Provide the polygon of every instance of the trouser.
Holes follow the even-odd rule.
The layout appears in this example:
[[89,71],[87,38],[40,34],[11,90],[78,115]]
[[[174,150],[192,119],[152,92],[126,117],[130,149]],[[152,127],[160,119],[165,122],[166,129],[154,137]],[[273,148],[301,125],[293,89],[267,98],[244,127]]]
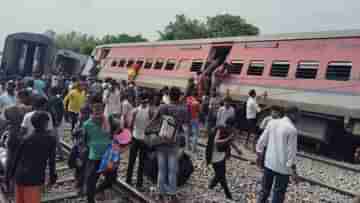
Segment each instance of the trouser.
[[273,194],[272,203],[283,203],[285,198],[285,194],[288,186],[289,180],[289,175],[280,174],[271,170],[267,168],[264,168],[264,173],[262,185],[262,189],[258,198],[258,203],[266,203],[269,196],[270,195],[273,184],[274,184],[274,188]]
[[87,164],[86,183],[86,187],[87,199],[88,203],[95,203],[95,194],[103,191],[108,188],[110,188],[117,178],[117,172],[116,170],[112,172],[106,173],[104,174],[105,178],[104,182],[99,185],[96,189],[96,185],[100,175],[97,171],[99,167],[101,161],[99,160],[88,160]]
[[76,187],[80,190],[80,193],[83,193],[84,191],[84,184],[86,176],[85,173],[86,173],[87,161],[87,157],[84,157],[80,166],[75,168]]
[[16,203],[40,203],[41,197],[41,186],[28,186],[16,185],[16,190],[15,199]]
[[232,195],[228,187],[226,177],[226,161],[225,159],[222,161],[211,164],[215,172],[215,175],[213,179],[211,180],[210,185],[210,189],[214,188],[218,183],[220,183],[223,189],[225,194],[228,199],[232,199]]
[[139,153],[139,162],[137,172],[137,187],[142,187],[143,183],[143,171],[144,167],[145,151],[146,146],[145,146],[144,142],[135,138],[134,138],[131,145],[130,150],[129,160],[127,172],[127,177],[126,181],[128,184],[132,184],[132,177],[133,171],[137,156],[138,156]]
[[192,132],[191,143],[191,149],[195,152],[196,152],[198,141],[199,135],[200,137],[200,132],[199,121],[195,119],[191,120],[191,128]]
[[56,151],[59,156],[59,157],[64,158],[64,153],[62,143],[61,145],[62,136],[61,131],[59,134],[59,127],[55,127],[54,125],[53,135],[55,136],[57,144],[56,145]]
[[78,121],[78,118],[79,114],[74,112],[69,112],[70,117],[71,121],[71,131],[73,131]]
[[160,150],[157,152],[158,166],[158,183],[160,191],[160,194],[164,195],[165,194],[174,195],[176,194],[177,186],[177,178],[178,166],[177,149],[170,149],[168,150]]

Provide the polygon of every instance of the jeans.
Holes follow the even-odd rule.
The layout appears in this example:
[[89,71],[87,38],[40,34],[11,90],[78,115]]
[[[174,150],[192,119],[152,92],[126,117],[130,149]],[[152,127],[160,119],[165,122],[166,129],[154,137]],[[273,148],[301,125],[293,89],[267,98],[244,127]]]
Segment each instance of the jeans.
[[176,194],[177,186],[177,178],[178,166],[177,149],[169,149],[165,150],[163,149],[157,151],[158,169],[159,169],[158,174],[158,183],[160,191],[160,194],[165,194],[174,195]]
[[95,197],[96,193],[102,192],[104,190],[111,187],[114,182],[116,181],[117,177],[117,171],[109,172],[104,174],[105,178],[105,179],[96,189],[97,182],[99,178],[100,174],[96,171],[98,170],[100,164],[100,160],[88,160],[87,164],[86,179],[86,184],[87,202],[90,203],[95,203]]
[[214,178],[211,180],[209,188],[212,189],[213,189],[219,182],[224,190],[225,194],[228,199],[232,199],[232,196],[227,184],[226,175],[226,160],[224,159],[223,161],[217,162],[212,164],[215,174]]
[[142,187],[143,183],[143,171],[144,167],[145,151],[145,143],[135,138],[134,137],[130,148],[129,163],[128,162],[127,177],[126,181],[128,184],[132,184],[132,177],[134,166],[139,152],[139,161],[137,173],[137,187]]
[[264,168],[264,173],[262,185],[262,189],[259,197],[257,203],[266,203],[269,196],[271,192],[272,185],[274,184],[274,189],[273,194],[272,203],[283,203],[285,198],[285,193],[286,193],[289,182],[289,175],[280,174],[271,170],[267,168]]
[[195,152],[197,148],[198,141],[199,135],[200,137],[200,132],[199,121],[196,119],[192,119],[194,120],[191,120],[192,135],[191,140],[191,149]]

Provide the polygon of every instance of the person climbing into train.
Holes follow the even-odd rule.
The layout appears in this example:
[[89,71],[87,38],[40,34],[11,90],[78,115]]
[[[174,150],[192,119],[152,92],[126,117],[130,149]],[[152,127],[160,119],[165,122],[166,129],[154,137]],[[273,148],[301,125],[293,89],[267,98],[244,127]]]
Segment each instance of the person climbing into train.
[[229,189],[228,184],[226,178],[226,161],[231,155],[231,149],[232,145],[241,155],[241,151],[232,143],[234,136],[234,126],[235,122],[234,118],[229,118],[225,121],[225,125],[218,126],[209,133],[209,139],[208,144],[206,148],[206,157],[207,165],[211,164],[215,172],[214,176],[211,180],[209,185],[209,189],[213,189],[219,182],[223,189],[227,199],[232,199],[232,195]]
[[108,119],[104,115],[104,110],[105,106],[102,100],[101,95],[95,95],[90,98],[91,111],[91,115],[89,120],[85,121],[82,127],[86,136],[86,144],[89,150],[85,175],[86,185],[86,191],[87,199],[88,203],[95,203],[95,197],[96,193],[101,192],[105,189],[115,181],[117,176],[117,172],[113,171],[105,174],[105,180],[100,186],[96,187],[100,175],[98,172],[102,157],[111,141],[112,138],[110,130],[110,124]]
[[[154,126],[161,118],[161,129],[158,135],[163,138],[164,142],[156,147],[157,158],[158,164],[158,183],[160,191],[160,201],[163,202],[167,195],[173,202],[177,202],[178,200],[176,196],[177,190],[178,159],[178,150],[181,140],[186,136],[184,131],[183,126],[187,126],[187,129],[191,129],[191,118],[190,113],[186,105],[185,105],[180,102],[181,90],[176,87],[171,87],[169,91],[170,104],[165,104],[161,105],[158,112],[154,117],[148,126]],[[191,136],[191,131],[189,131],[189,136]]]
[[224,79],[228,76],[228,65],[227,63],[223,63],[225,64],[221,65],[214,70],[211,75],[211,90],[214,91],[218,91],[219,89],[219,87]]
[[266,203],[271,191],[273,184],[273,194],[272,203],[283,203],[289,182],[290,175],[296,183],[298,179],[296,168],[296,160],[298,132],[295,126],[299,118],[299,109],[296,107],[289,107],[285,112],[285,116],[280,119],[272,120],[265,129],[258,141],[256,148],[257,156],[257,163],[261,168],[261,160],[266,146],[266,151],[264,172],[261,191],[257,198],[257,203]]
[[197,98],[197,93],[198,92],[194,91],[190,95],[186,97],[186,104],[188,108],[191,115],[191,123],[192,137],[190,138],[190,142],[188,142],[188,147],[191,152],[195,154],[197,153],[197,148],[198,140],[200,136],[200,125],[199,121],[200,107],[200,103]]
[[251,90],[250,90],[248,95],[249,95],[248,99],[246,103],[246,116],[248,127],[248,132],[245,145],[248,147],[249,141],[252,136],[253,139],[253,151],[255,151],[256,140],[257,134],[257,115],[261,110],[261,109],[258,104],[256,98],[257,95],[255,90],[253,89]]
[[15,199],[16,203],[40,203],[41,197],[41,189],[45,182],[45,172],[48,163],[49,173],[49,185],[55,184],[57,179],[55,158],[56,154],[56,142],[55,137],[51,135],[47,129],[50,118],[47,112],[37,111],[31,117],[31,122],[34,129],[30,135],[31,136],[24,137],[18,149],[15,160],[13,170],[13,175],[16,185]]
[[233,107],[231,105],[232,100],[231,97],[227,97],[223,99],[224,105],[220,107],[217,113],[217,117],[216,126],[224,126],[227,119],[232,118],[235,116],[235,111]]
[[143,185],[143,178],[144,162],[146,150],[145,137],[145,128],[147,127],[153,116],[149,103],[148,95],[146,93],[142,93],[139,95],[140,101],[140,105],[132,111],[132,120],[130,125],[132,130],[132,144],[130,148],[129,162],[128,165],[126,182],[131,185],[132,183],[132,176],[137,156],[139,160],[137,172],[137,182],[136,186],[140,189]]
[[65,97],[63,101],[64,105],[64,107],[68,113],[70,117],[71,125],[71,131],[73,131],[78,121],[78,117],[81,109],[85,103],[86,99],[86,93],[82,86],[78,83],[79,82],[75,83],[73,89],[71,89]]

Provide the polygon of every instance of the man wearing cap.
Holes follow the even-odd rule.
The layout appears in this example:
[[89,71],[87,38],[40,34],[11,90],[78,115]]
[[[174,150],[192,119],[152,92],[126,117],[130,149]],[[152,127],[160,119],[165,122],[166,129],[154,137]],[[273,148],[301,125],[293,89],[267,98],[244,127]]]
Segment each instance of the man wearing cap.
[[13,81],[9,81],[6,85],[6,90],[0,97],[0,112],[3,112],[5,108],[11,106],[16,105],[15,87],[15,83]]

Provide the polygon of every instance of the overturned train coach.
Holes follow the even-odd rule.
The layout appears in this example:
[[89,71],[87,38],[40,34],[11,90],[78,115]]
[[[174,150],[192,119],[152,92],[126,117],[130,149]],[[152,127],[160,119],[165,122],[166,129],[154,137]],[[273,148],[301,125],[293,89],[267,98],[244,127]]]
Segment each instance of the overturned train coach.
[[314,147],[326,153],[343,154],[342,158],[351,159],[352,155],[360,140],[360,30],[348,30],[346,31],[336,31],[312,33],[299,33],[249,37],[188,40],[145,43],[111,44],[98,46],[94,52],[94,56],[101,66],[100,77],[112,77],[119,80],[128,79],[127,69],[135,64],[141,66],[136,80],[138,85],[151,88],[160,88],[164,86],[177,86],[182,88],[186,87],[188,79],[195,76],[197,72],[204,71],[208,60],[220,58],[231,65],[229,70],[230,76],[223,81],[220,87],[220,91],[223,95],[228,89],[234,100],[245,103],[249,90],[254,89],[259,93],[268,92],[267,104],[274,104],[283,106],[296,105],[302,110],[302,118],[297,125],[302,139],[311,143],[315,143]]

